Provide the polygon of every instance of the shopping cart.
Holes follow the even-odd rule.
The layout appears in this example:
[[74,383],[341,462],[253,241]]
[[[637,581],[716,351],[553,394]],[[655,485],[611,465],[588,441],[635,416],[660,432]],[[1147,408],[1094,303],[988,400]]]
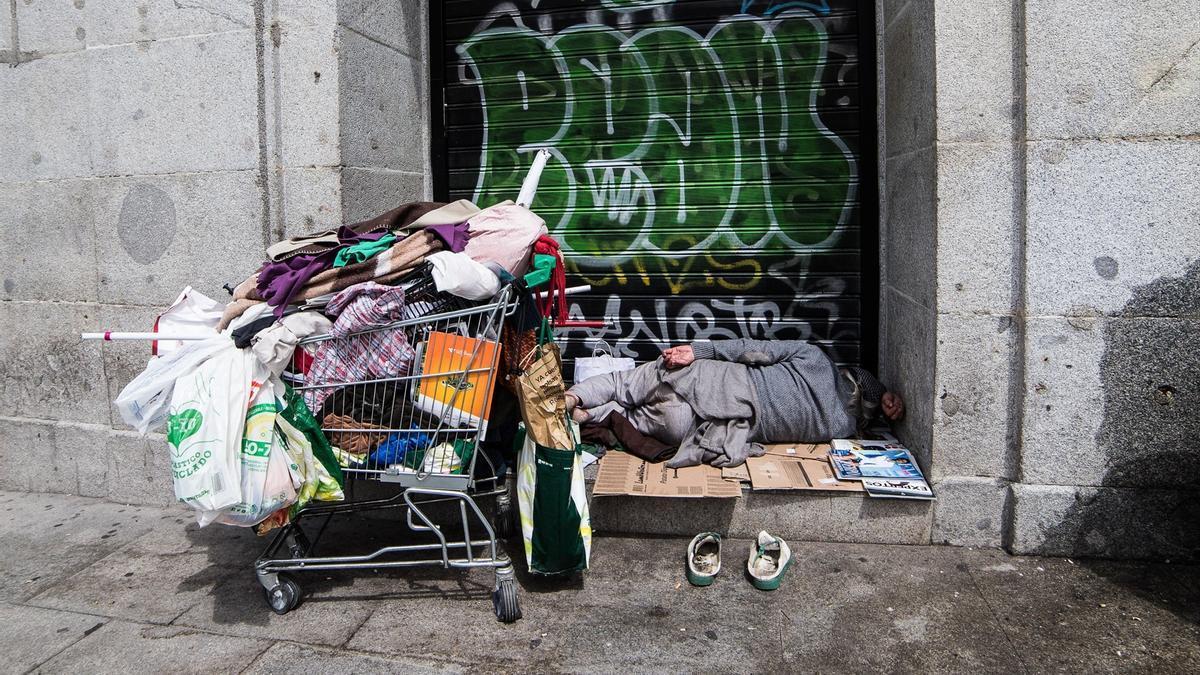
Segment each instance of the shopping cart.
[[[427,267],[406,282],[404,319],[386,326],[341,336],[316,336],[300,343],[335,355],[340,349],[385,352],[412,362],[405,376],[295,383],[341,456],[348,489],[357,481],[375,481],[396,492],[370,500],[309,504],[276,533],[254,567],[271,610],[283,615],[299,603],[303,593],[293,574],[310,571],[438,566],[448,569],[494,568],[496,577],[492,600],[497,619],[509,623],[521,617],[511,559],[497,546],[497,530],[481,510],[479,499],[494,496],[496,523],[512,523],[511,502],[497,462],[479,446],[486,432],[500,361],[500,335],[504,318],[515,311],[519,297],[516,285],[505,286],[492,301],[473,303],[437,292]],[[315,549],[333,516],[392,510],[404,510],[404,524],[426,542],[389,545],[363,555],[318,556]]]

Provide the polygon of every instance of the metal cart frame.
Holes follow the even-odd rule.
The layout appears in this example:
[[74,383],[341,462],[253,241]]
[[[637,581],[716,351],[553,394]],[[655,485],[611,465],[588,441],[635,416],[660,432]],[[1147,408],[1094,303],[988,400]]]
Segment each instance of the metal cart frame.
[[[365,455],[361,464],[343,468],[348,487],[355,480],[375,481],[399,487],[397,494],[375,500],[309,504],[278,530],[253,566],[270,608],[281,615],[297,606],[303,595],[293,573],[325,570],[378,569],[430,566],[448,569],[494,568],[496,577],[492,603],[498,620],[511,623],[521,617],[512,562],[497,544],[497,531],[476,502],[481,497],[496,497],[496,520],[502,536],[511,532],[515,518],[504,478],[497,476],[496,466],[479,446],[486,430],[487,418],[461,412],[470,397],[461,392],[483,393],[485,411],[499,372],[499,340],[503,320],[517,309],[518,289],[506,285],[492,301],[473,306],[459,299],[436,293],[427,270],[408,290],[406,319],[340,337],[320,336],[301,341],[302,345],[325,341],[363,339],[382,330],[404,335],[412,345],[436,332],[462,335],[473,348],[464,366],[460,361],[432,368],[436,372],[411,372],[402,376],[297,386],[296,391],[308,396],[320,389],[366,388],[375,396],[399,393],[406,397],[400,419],[384,425],[322,427],[334,440],[364,435],[393,438],[424,434],[418,461]],[[405,525],[413,532],[432,536],[432,542],[386,546],[365,555],[316,556],[316,546],[333,516],[390,510],[406,509]],[[433,402],[432,418],[410,410],[415,391],[425,391],[428,382],[440,382],[454,390],[448,400]],[[430,505],[456,505],[461,536],[449,535]],[[445,449],[452,439],[472,448],[469,458],[456,463]],[[309,537],[301,525],[322,519],[314,536]],[[414,370],[431,362],[418,351],[412,361]],[[418,559],[396,559],[419,553]],[[430,400],[424,400],[425,412],[429,412]]]

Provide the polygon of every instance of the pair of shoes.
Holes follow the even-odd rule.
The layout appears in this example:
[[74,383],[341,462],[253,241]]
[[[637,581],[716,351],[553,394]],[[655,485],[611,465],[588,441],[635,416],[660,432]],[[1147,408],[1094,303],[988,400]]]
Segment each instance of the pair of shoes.
[[[782,579],[792,560],[790,548],[785,541],[762,530],[748,556],[747,571],[753,585],[761,590],[774,590],[780,587]],[[721,551],[721,536],[713,532],[704,532],[695,536],[689,545],[686,571],[688,582],[696,586],[707,586],[712,584],[721,567],[720,555]]]

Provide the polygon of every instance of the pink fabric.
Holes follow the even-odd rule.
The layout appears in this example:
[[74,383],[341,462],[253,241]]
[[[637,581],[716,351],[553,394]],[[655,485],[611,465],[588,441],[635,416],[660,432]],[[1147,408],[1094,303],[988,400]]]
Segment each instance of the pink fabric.
[[481,263],[496,262],[517,278],[525,274],[528,268],[532,246],[537,239],[548,232],[544,220],[528,209],[517,205],[509,200],[481,211],[467,222],[472,236],[465,249],[469,257]]
[[305,403],[319,420],[323,401],[341,386],[363,380],[403,376],[409,372],[415,353],[402,329],[379,330],[357,335],[353,334],[371,328],[385,325],[403,319],[405,304],[404,291],[401,287],[386,286],[372,282],[365,282],[345,289],[332,298],[325,311],[338,316],[329,333],[334,338],[319,343],[306,385],[338,385],[303,390]]

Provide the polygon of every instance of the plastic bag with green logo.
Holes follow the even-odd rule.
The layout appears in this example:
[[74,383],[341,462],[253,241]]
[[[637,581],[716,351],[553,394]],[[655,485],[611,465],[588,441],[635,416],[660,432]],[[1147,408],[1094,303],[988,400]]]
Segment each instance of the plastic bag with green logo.
[[240,456],[248,405],[256,389],[256,358],[248,351],[239,350],[229,341],[226,346],[190,372],[177,378],[172,389],[167,426],[167,437],[176,498],[201,512],[201,525],[212,522],[223,510],[242,501]]
[[301,480],[284,448],[283,440],[275,430],[280,409],[277,403],[277,380],[270,379],[262,383],[248,409],[241,445],[241,501],[225,509],[215,520],[224,524],[246,527],[255,525],[277,511],[295,503]]

